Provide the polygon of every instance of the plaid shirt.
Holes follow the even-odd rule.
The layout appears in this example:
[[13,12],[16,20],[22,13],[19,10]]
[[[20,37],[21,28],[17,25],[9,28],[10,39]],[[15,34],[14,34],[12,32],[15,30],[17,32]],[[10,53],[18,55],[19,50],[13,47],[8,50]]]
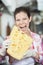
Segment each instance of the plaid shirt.
[[42,43],[42,39],[41,38],[38,34],[31,32],[31,35],[34,40],[32,44],[32,47],[30,47],[40,54],[40,61],[43,57],[43,51],[42,46],[43,48]]

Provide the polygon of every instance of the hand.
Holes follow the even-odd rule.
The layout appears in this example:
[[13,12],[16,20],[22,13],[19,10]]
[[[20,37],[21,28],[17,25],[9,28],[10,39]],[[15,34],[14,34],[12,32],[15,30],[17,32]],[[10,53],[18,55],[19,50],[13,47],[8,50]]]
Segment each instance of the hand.
[[39,60],[40,58],[39,53],[35,53],[37,54],[34,56],[36,60]]

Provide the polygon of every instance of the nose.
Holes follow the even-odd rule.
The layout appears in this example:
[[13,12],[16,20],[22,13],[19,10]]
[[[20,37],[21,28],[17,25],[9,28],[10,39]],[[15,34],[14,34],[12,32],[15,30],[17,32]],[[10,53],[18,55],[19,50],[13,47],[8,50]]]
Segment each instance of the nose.
[[22,20],[21,19],[20,24],[23,24],[25,22]]

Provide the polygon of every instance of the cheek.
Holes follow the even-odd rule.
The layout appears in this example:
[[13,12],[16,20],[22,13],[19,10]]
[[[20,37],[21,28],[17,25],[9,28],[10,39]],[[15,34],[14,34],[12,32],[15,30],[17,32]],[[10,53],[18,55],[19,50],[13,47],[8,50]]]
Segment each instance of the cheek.
[[27,21],[26,19],[25,24],[27,24],[28,26],[29,22],[28,19]]
[[19,22],[16,22],[16,25],[19,25]]

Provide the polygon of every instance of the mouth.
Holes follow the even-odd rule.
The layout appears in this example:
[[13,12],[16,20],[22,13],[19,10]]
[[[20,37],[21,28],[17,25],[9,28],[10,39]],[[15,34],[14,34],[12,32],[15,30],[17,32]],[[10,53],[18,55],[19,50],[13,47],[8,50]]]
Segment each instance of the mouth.
[[26,25],[24,26],[20,26],[20,29],[23,29],[27,27]]

